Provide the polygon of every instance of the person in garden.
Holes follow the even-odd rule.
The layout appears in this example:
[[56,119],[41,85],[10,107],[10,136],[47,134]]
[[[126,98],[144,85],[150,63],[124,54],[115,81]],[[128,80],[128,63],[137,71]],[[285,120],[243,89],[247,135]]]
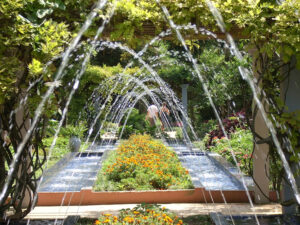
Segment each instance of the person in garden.
[[159,122],[159,110],[157,106],[155,105],[150,105],[147,110],[146,120],[148,120],[149,121],[151,126],[155,126],[155,124],[158,120]]
[[[170,121],[170,112],[168,108],[167,107],[167,103],[165,102],[163,102],[162,107],[160,109],[160,115],[161,121]],[[161,128],[162,132],[164,129],[164,123],[162,123]]]

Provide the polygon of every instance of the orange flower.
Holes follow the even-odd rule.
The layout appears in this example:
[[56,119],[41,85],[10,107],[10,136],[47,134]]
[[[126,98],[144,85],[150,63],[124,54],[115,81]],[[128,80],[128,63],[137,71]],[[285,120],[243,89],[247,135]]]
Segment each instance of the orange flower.
[[129,223],[133,223],[134,222],[134,218],[127,216],[122,220]]
[[98,220],[96,220],[94,224],[99,225],[97,224],[101,224],[102,223]]
[[172,223],[174,221],[168,216],[166,216],[164,220],[167,222]]

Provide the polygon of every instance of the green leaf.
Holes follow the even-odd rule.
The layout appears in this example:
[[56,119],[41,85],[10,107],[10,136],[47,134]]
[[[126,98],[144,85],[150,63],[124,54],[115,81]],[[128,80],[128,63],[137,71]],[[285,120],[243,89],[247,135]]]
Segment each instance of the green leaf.
[[49,8],[47,9],[39,9],[37,12],[37,17],[41,19],[50,14],[53,12],[53,9]]
[[291,56],[294,52],[292,48],[290,46],[286,45],[284,47],[284,52],[289,56]]
[[36,76],[42,73],[43,69],[42,63],[38,60],[37,61],[34,57],[31,64],[30,63],[28,67],[30,74],[31,74],[35,76]]
[[59,9],[64,10],[66,9],[66,7],[64,3],[60,0],[56,0],[56,4],[57,3]]

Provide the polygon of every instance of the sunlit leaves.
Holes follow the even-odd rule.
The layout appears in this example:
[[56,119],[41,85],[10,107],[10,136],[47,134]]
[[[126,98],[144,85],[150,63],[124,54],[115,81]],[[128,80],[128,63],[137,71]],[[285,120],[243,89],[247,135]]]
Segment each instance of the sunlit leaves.
[[20,61],[15,57],[2,57],[0,61],[0,104],[3,104],[6,98],[9,99],[17,93],[17,89],[14,85],[17,80],[17,77],[18,73],[22,72],[22,68],[19,67]]
[[29,73],[34,76],[37,76],[41,74],[43,70],[42,63],[39,61],[35,59],[33,59],[31,65],[30,63],[28,67],[29,69]]

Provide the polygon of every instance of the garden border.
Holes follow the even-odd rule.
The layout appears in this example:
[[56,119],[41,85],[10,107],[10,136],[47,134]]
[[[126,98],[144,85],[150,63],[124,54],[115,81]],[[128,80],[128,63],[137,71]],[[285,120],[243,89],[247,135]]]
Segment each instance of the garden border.
[[[228,191],[212,190],[208,191],[203,188],[199,188],[184,190],[165,190],[143,191],[124,191],[102,192],[96,192],[92,191],[92,188],[86,188],[78,192],[42,192],[38,193],[38,199],[37,206],[49,206],[72,205],[90,205],[113,204],[127,204],[150,203],[160,203],[158,204],[167,203],[224,203],[223,197],[225,198],[227,203],[247,203],[249,202],[246,191]],[[251,198],[254,199],[254,192],[250,191]],[[274,194],[270,192],[270,197],[274,198]]]

